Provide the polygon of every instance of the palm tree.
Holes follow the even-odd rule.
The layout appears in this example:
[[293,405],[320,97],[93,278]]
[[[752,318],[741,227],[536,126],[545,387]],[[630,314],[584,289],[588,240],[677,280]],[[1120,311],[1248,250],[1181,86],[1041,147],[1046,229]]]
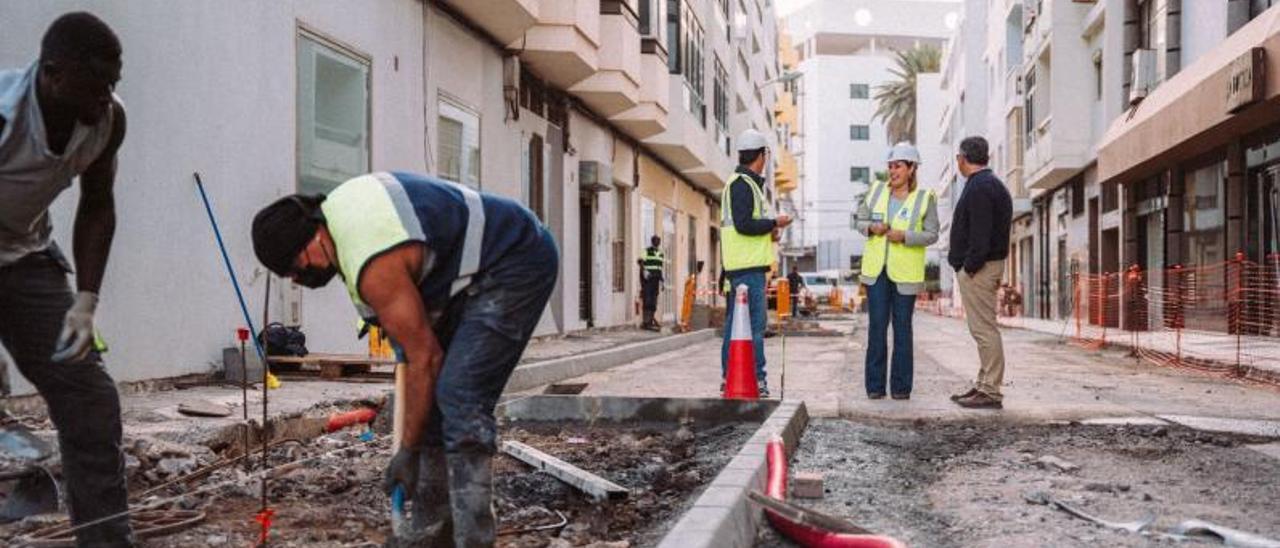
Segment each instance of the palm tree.
[[905,141],[915,142],[916,112],[916,91],[917,73],[935,73],[940,70],[941,52],[938,48],[928,45],[921,45],[909,50],[895,50],[896,68],[889,70],[897,80],[877,86],[874,98],[877,102],[877,108],[874,117],[885,121],[890,144]]

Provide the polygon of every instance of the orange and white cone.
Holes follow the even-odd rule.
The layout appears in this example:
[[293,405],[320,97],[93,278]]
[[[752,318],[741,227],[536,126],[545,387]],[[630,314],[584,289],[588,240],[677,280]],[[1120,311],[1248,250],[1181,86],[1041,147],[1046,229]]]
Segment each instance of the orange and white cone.
[[754,348],[750,324],[750,315],[747,286],[744,284],[737,287],[735,301],[724,393],[723,398],[756,400],[759,396],[758,382],[756,377]]

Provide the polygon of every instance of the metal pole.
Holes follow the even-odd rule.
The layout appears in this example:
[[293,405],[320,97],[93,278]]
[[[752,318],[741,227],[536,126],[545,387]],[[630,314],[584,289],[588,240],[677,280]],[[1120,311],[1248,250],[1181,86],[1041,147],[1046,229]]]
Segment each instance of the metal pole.
[[250,441],[247,402],[247,358],[245,341],[241,339],[240,344],[241,370],[242,406],[243,421],[241,426],[243,441],[244,471],[249,472],[250,466],[248,457],[250,453]]
[[[245,321],[251,333],[257,332],[252,321],[237,279],[224,244],[218,225],[202,183],[201,176],[197,172],[193,174],[197,188],[201,197],[214,232],[218,246],[221,252],[228,275],[232,283]],[[259,357],[263,363],[265,372],[266,355],[259,341],[254,337],[254,347]],[[263,389],[266,390],[266,384]]]

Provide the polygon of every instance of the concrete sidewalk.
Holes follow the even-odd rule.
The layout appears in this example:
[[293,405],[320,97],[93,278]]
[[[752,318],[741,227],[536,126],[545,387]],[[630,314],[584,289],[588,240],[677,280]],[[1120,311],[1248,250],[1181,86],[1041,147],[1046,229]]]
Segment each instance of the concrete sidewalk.
[[[1201,360],[1229,366],[1239,364],[1241,374],[1257,380],[1280,383],[1280,337],[1254,336],[1195,330],[1183,330],[1179,332],[1165,328],[1148,331],[1132,332],[1109,327],[1106,331],[1106,344],[1122,349],[1131,349],[1135,342],[1139,348],[1166,356],[1180,356],[1187,359]],[[1103,327],[1083,323],[1079,325],[1072,319],[1053,320],[1025,317],[1000,317],[1001,325],[1034,331],[1062,338],[1076,338],[1078,331],[1083,339],[1101,341],[1103,334]]]
[[[962,320],[917,313],[915,317],[915,380],[911,401],[867,400],[862,383],[865,333],[860,326],[866,316],[845,322],[823,323],[847,334],[841,337],[787,338],[785,398],[805,400],[811,415],[903,420],[942,420],[999,417],[1006,419],[1032,421],[1168,415],[1196,415],[1235,418],[1280,419],[1280,401],[1273,390],[1221,378],[1196,375],[1135,361],[1120,349],[1089,350],[1060,341],[1057,337],[1025,329],[1002,329],[1007,359],[1004,411],[970,410],[955,406],[947,396],[964,389],[975,377],[979,366],[976,347]],[[720,340],[699,343],[677,352],[654,356],[603,372],[585,375],[571,381],[589,383],[586,394],[689,397],[716,396],[720,379],[719,362]],[[782,395],[782,339],[776,336],[766,340],[769,381],[774,397]]]

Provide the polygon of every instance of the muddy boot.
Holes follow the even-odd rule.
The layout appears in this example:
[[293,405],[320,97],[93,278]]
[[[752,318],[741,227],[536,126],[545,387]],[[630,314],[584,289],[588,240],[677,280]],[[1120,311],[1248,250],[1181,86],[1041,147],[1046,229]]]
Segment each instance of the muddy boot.
[[426,446],[421,453],[419,464],[419,477],[410,508],[411,517],[408,530],[403,532],[397,546],[420,548],[438,548],[453,547],[453,530],[448,485],[448,468],[443,447]]
[[491,455],[479,452],[460,452],[447,454],[450,500],[454,525],[454,543],[459,548],[490,548],[495,543],[496,527],[492,504],[492,480]]

